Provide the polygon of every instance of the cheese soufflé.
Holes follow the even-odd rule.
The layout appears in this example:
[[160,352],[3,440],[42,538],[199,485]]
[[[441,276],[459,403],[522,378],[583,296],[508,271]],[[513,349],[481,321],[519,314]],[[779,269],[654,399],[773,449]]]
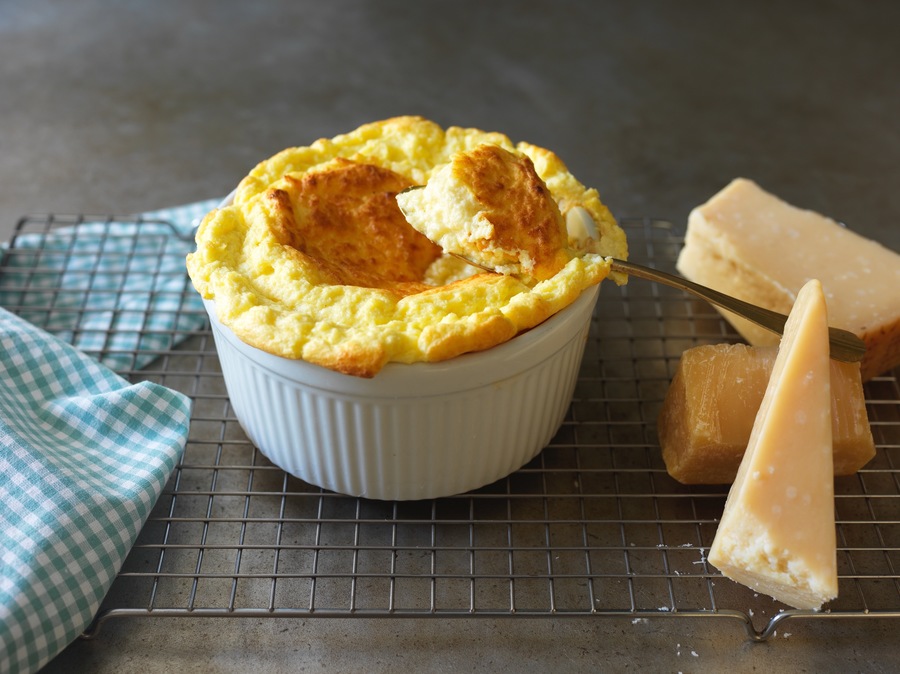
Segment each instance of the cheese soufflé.
[[[620,283],[626,279],[610,272],[607,257],[627,258],[627,238],[595,190],[580,183],[553,152],[527,143],[513,143],[505,134],[458,127],[443,128],[421,117],[399,117],[364,125],[348,133],[285,150],[257,165],[239,184],[232,202],[206,215],[197,232],[197,251],[187,256],[187,269],[196,288],[206,300],[213,300],[218,319],[247,344],[282,357],[300,359],[349,375],[372,378],[389,362],[435,362],[498,345],[535,326],[573,302],[583,290],[609,277]],[[562,228],[537,244],[539,264],[527,274],[486,273],[448,254],[407,222],[396,196],[416,186],[424,186],[459,154],[470,155],[497,158],[498,175],[509,182],[490,191],[506,215],[519,212],[524,233],[537,215],[543,220],[535,235]],[[575,207],[590,215],[598,233],[590,254],[573,255],[565,233],[565,215]]]

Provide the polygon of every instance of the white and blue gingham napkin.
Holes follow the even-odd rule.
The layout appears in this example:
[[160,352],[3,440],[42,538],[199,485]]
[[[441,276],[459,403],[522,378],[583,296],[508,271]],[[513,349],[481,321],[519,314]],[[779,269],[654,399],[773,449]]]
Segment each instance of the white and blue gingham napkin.
[[[203,323],[202,305],[196,293],[187,292],[184,255],[190,248],[191,222],[215,204],[204,202],[184,208],[143,215],[147,218],[164,218],[178,224],[181,239],[166,224],[86,223],[47,232],[20,236],[13,247],[0,251],[0,302],[10,302],[18,316],[0,306],[0,672],[35,672],[61,651],[88,626],[182,454],[188,437],[191,402],[186,396],[149,381],[131,384],[108,368],[134,369],[153,360],[161,349],[170,348],[183,332]],[[44,330],[23,319],[31,311]],[[198,311],[185,311],[187,302],[197,302]],[[164,238],[164,249],[152,248]]]
[[80,634],[90,622],[181,455],[189,432],[190,402],[184,395],[148,381],[132,385],[69,345],[0,308],[0,584],[0,671],[35,671]]
[[200,297],[191,287],[185,269],[184,256],[193,249],[192,226],[219,202],[215,199],[141,214],[141,222],[121,221],[95,221],[38,232],[29,231],[18,236],[10,249],[0,252],[4,264],[0,272],[0,304],[80,349],[117,372],[143,368],[161,352],[169,349],[185,334],[204,325],[205,315]]

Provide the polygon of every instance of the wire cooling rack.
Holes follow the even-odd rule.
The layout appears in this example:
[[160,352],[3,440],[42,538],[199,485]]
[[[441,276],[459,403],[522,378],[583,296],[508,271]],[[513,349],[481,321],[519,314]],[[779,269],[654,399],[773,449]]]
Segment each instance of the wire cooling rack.
[[[186,451],[86,636],[94,637],[105,620],[127,616],[268,617],[617,617],[637,620],[688,616],[742,621],[751,640],[766,640],[785,619],[900,618],[900,393],[896,371],[866,384],[867,407],[877,448],[876,458],[855,476],[836,479],[839,597],[821,613],[793,610],[723,578],[706,560],[728,489],[680,485],[666,474],[657,440],[655,420],[682,351],[698,344],[738,340],[736,335],[710,306],[670,288],[635,279],[623,287],[603,283],[571,407],[557,435],[533,461],[505,479],[468,494],[422,502],[380,502],[337,495],[306,484],[275,467],[245,437],[231,409],[208,324],[182,267],[189,238],[164,222],[57,216],[22,219],[0,263],[0,298],[6,307],[78,344],[134,381],[149,379],[189,394],[195,405]],[[683,241],[669,222],[642,219],[624,221],[633,260],[671,271]],[[105,321],[72,330],[65,328],[109,300]],[[137,293],[143,301],[119,307]]]

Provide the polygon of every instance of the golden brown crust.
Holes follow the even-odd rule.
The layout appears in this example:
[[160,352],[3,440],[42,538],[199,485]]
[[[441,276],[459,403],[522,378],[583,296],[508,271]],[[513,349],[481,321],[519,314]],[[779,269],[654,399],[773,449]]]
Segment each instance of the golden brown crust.
[[422,280],[427,269],[442,253],[440,249],[408,224],[397,206],[395,194],[411,184],[409,180],[387,169],[338,158],[326,167],[298,176],[287,176],[284,189],[271,188],[264,197],[271,202],[271,231],[276,241],[290,248],[291,252],[319,271],[323,280],[336,285],[352,285],[388,289],[403,295],[428,289]]
[[527,156],[514,154],[496,145],[482,145],[469,152],[460,153],[454,157],[451,165],[455,179],[469,187],[473,196],[482,207],[482,216],[493,225],[493,238],[488,242],[480,241],[482,248],[488,245],[510,252],[510,263],[515,263],[524,256],[532,262],[531,275],[538,280],[548,279],[559,271],[571,258],[563,252],[568,243],[565,224],[558,207],[549,190],[537,174],[531,161]]

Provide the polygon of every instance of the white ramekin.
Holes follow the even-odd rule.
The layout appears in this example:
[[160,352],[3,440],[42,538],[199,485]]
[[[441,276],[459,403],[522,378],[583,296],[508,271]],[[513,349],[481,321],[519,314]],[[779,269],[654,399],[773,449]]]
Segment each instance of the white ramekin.
[[[411,500],[437,498],[467,492],[505,477],[527,463],[545,447],[561,425],[573,395],[599,288],[587,288],[574,303],[534,328],[499,346],[436,363],[388,364],[371,380],[347,375],[303,361],[281,358],[246,344],[217,319],[214,301],[205,300],[228,394],[238,420],[250,440],[277,466],[311,484],[343,494],[383,500]],[[592,221],[583,223],[587,235],[597,236]],[[234,191],[219,206],[232,204]]]
[[302,361],[282,358],[247,345],[217,319],[213,301],[205,301],[228,392],[238,421],[251,441],[277,466],[309,483],[344,494],[384,500],[428,499],[463,493],[498,480],[523,466],[542,450],[560,427],[572,397],[599,288],[591,287],[571,305],[534,328],[499,346],[436,363],[389,364],[371,380],[347,375]]

